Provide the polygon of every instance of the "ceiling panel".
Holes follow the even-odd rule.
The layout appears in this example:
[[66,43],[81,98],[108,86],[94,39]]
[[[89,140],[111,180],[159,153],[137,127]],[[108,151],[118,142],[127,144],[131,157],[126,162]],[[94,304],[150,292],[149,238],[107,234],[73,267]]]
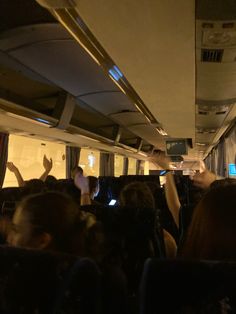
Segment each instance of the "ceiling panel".
[[106,115],[110,115],[118,112],[130,110],[131,111],[136,110],[135,106],[134,106],[128,98],[121,92],[116,91],[118,92],[106,92],[90,94],[88,95],[79,97],[79,99],[84,101],[90,106]]
[[[46,24],[42,29],[40,25],[38,31],[32,32],[30,27],[28,27],[28,33],[24,27],[24,32],[27,36],[20,35],[22,30],[15,31],[10,33],[9,39],[6,32],[0,39],[0,49],[4,49],[8,54],[50,81],[66,90],[71,94],[76,96],[92,92],[107,91],[118,91],[117,87],[103,71],[90,57],[69,35],[65,36],[65,31],[61,31],[61,25]],[[24,44],[22,46],[22,40]]]
[[112,119],[116,121],[117,123],[122,125],[129,126],[137,124],[147,124],[148,122],[144,115],[139,112],[122,112],[120,113],[112,114],[110,115]]
[[160,149],[164,149],[165,147],[164,137],[159,134],[157,130],[150,125],[133,125],[135,126],[131,126],[129,129],[142,138],[143,134],[145,134],[145,137],[148,142]]
[[122,71],[130,83],[156,118],[171,136],[194,138],[195,108],[194,109],[195,95],[195,0],[163,1],[150,0],[147,5],[147,0],[130,0],[125,2],[113,0],[89,0],[76,0],[77,10],[87,25],[95,36]]

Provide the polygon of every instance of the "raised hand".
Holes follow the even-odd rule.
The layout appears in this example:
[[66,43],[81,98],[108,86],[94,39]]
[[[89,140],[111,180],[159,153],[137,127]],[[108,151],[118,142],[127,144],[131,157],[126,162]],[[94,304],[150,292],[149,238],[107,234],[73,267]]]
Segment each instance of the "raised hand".
[[88,178],[84,176],[80,173],[77,173],[75,176],[74,180],[74,184],[77,185],[75,186],[81,190],[81,194],[89,194],[89,183]]
[[158,151],[154,153],[152,158],[150,159],[154,162],[158,164],[161,168],[167,170],[165,169],[170,169],[170,165],[171,161],[170,158],[165,155],[165,152],[161,151]]
[[203,189],[207,189],[211,184],[212,183],[216,180],[216,174],[213,173],[206,169],[204,171],[196,174],[192,177],[193,183],[196,186]]
[[18,168],[15,166],[13,162],[7,162],[7,166],[8,170],[14,173],[18,172]]
[[48,174],[51,170],[53,165],[52,158],[50,158],[50,160],[45,156],[47,155],[44,155],[43,160],[43,166],[46,172],[47,170]]
[[22,176],[19,170],[14,164],[13,162],[7,162],[7,167],[9,171],[13,172],[17,180],[19,187],[23,187],[25,185],[25,181],[24,181]]

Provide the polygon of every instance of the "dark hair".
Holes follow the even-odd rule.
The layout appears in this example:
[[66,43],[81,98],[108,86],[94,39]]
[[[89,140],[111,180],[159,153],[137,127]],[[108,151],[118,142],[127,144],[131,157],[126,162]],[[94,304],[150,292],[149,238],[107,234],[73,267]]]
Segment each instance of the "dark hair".
[[53,184],[57,183],[57,181],[56,177],[52,176],[53,175],[48,175],[45,181],[45,183],[51,185],[49,184]]
[[78,172],[82,174],[83,174],[83,168],[79,166],[74,166],[71,170],[71,174],[78,173]]
[[137,181],[126,185],[121,191],[120,196],[120,204],[123,206],[135,207],[148,208],[150,209],[155,207],[155,203],[154,198],[151,191],[146,183]]
[[70,197],[61,193],[55,192],[47,192],[43,193],[37,194],[26,197],[19,205],[22,211],[22,214],[27,213],[30,222],[35,232],[39,233],[48,232],[52,237],[52,242],[49,249],[57,250],[65,252],[69,252],[76,251],[76,249],[72,247],[73,239],[77,233],[77,229],[79,225],[80,221],[80,213],[78,207]]
[[88,176],[87,179],[88,177],[89,185],[89,189],[90,193],[94,192],[98,186],[99,184],[99,179],[97,177],[93,176]]
[[236,258],[236,230],[235,226],[236,216],[236,184],[226,184],[225,186],[223,181],[220,186],[216,186],[209,190],[194,210],[194,214],[187,233],[186,239],[181,250],[180,255],[187,258],[208,259],[218,260],[227,259],[231,260]]
[[46,187],[45,182],[39,179],[32,179],[28,181],[25,181],[25,185],[22,190],[22,196],[26,196],[31,194],[40,193],[44,191],[45,191]]
[[234,184],[236,184],[236,179],[230,178],[224,178],[226,179],[219,180],[215,180],[215,181],[211,183],[210,188],[215,188],[229,185]]

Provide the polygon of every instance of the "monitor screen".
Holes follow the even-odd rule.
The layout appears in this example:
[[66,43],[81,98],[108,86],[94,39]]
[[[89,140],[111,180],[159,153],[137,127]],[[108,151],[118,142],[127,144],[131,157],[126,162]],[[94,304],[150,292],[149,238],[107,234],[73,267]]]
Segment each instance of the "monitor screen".
[[185,139],[169,139],[171,140],[166,140],[166,155],[170,156],[187,155],[187,143]]
[[228,170],[229,176],[236,176],[236,164],[229,164]]

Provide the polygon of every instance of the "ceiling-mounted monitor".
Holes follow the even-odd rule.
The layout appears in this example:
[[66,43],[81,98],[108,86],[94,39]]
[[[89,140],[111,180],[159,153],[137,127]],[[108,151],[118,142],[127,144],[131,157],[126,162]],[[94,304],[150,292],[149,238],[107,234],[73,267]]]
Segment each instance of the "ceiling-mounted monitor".
[[236,164],[229,164],[228,167],[228,172],[229,176],[234,176],[235,178],[236,174]]
[[186,139],[166,139],[165,144],[166,142],[166,155],[170,156],[174,156],[187,155],[188,153],[188,148]]

